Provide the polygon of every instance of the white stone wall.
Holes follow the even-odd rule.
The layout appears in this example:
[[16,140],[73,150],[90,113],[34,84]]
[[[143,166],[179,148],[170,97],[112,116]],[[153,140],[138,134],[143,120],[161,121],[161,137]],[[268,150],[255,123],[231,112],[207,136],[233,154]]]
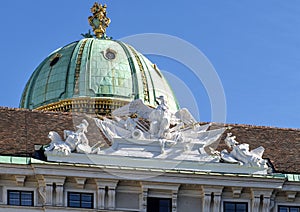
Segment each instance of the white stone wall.
[[[172,212],[203,211],[211,211],[216,212],[223,211],[223,205],[224,201],[240,202],[247,202],[249,211],[267,212],[276,212],[278,205],[300,205],[300,182],[289,182],[282,178],[269,178],[263,177],[214,174],[204,174],[168,172],[163,172],[154,174],[143,170],[108,170],[86,166],[71,166],[57,165],[53,166],[45,165],[38,165],[35,167],[8,166],[0,165],[0,200],[0,211],[45,211],[84,211],[84,209],[67,208],[67,192],[88,192],[94,194],[94,208],[103,211],[146,211],[148,197],[153,197],[170,198],[172,201]],[[34,192],[34,207],[7,206],[7,189],[21,190],[28,190]],[[148,174],[152,177],[147,178]],[[122,171],[122,177],[119,176]],[[22,170],[24,174],[20,174]]]

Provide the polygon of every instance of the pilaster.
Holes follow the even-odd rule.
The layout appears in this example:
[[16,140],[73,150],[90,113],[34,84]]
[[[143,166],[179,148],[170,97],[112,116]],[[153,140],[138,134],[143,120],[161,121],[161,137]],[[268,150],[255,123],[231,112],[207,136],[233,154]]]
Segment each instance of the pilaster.
[[[202,197],[203,203],[202,207],[203,211],[208,211],[219,212],[220,210],[221,203],[221,199],[223,187],[219,186],[202,186]],[[212,205],[212,209],[211,207]]]
[[115,209],[115,204],[116,206],[115,201],[115,196],[116,192],[115,191],[116,187],[117,186],[111,187],[112,186],[108,187],[108,209],[112,209],[111,210]]
[[221,194],[214,194],[213,201],[213,212],[220,212],[221,200]]
[[[95,179],[95,181],[97,185],[97,191],[98,189],[97,195],[98,193],[97,201],[97,205],[98,209],[103,209],[107,208],[111,210],[114,210],[116,206],[115,199],[116,193],[116,189],[118,182],[118,180],[106,179]],[[107,193],[107,206],[105,206],[105,195],[106,189],[105,191],[106,186],[108,188]]]
[[[252,198],[252,212],[258,212],[260,211],[265,212],[269,212],[271,207],[271,198],[273,191],[273,189],[257,189],[253,188],[252,190],[251,188]],[[262,199],[262,208],[260,208],[261,202]]]
[[103,187],[98,187],[97,192],[97,196],[98,194],[97,199],[97,208],[100,209],[104,209],[105,207],[105,187],[101,186]]
[[259,212],[260,201],[260,197],[258,196],[253,196],[252,199],[252,212]]
[[56,184],[56,189],[55,187],[56,193],[56,206],[63,206],[63,184]]
[[[55,201],[55,205],[58,206],[63,206],[63,187],[65,180],[66,177],[56,176],[48,176],[40,175],[36,178],[38,178],[39,192],[42,198],[42,200],[43,204],[49,206],[53,206]],[[55,192],[56,199],[54,201],[54,193]],[[54,184],[56,185],[55,190],[54,189]]]
[[45,190],[45,196],[46,194],[45,198],[46,197],[45,201],[45,205],[49,206],[53,205],[53,184],[51,183],[46,183]]

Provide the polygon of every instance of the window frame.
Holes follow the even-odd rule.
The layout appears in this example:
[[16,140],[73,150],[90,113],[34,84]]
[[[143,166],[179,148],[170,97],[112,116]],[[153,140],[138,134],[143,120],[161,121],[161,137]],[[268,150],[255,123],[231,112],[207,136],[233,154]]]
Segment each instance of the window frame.
[[[19,190],[13,189],[15,190],[8,189],[7,191],[6,189],[7,201],[7,205],[16,206],[22,206],[29,207],[33,207],[35,202],[34,199],[34,191],[28,190]],[[32,194],[31,195],[31,205],[22,204],[22,193],[26,193],[24,192]],[[10,204],[11,197],[10,199],[11,192],[18,192],[19,200],[20,201],[19,204]]]
[[280,206],[287,207],[294,207],[299,208],[299,212],[300,210],[300,204],[295,204],[297,203],[293,204],[279,203],[277,203],[276,206],[276,211],[279,212],[280,211],[279,208]]
[[[153,197],[149,196],[151,197],[148,196],[147,199],[147,210],[148,212],[149,198],[155,199],[159,202],[161,200],[168,200],[170,204],[169,212],[172,212],[172,198],[164,197]],[[159,204],[158,207],[160,206]]]
[[[95,198],[96,196],[94,191],[88,191],[84,190],[86,191],[80,190],[69,190],[65,192],[65,206],[69,208],[78,208],[91,209],[95,209]],[[69,201],[69,197],[71,193],[78,194],[80,194],[80,207],[76,207],[70,206]],[[83,194],[88,194],[92,195],[92,198],[91,207],[81,207],[82,202],[81,198],[82,199],[81,195]]]
[[[32,202],[33,200],[33,205],[29,206],[25,206],[28,207],[33,207],[38,206],[37,195],[37,188],[28,187],[24,187],[8,186],[3,186],[2,197],[3,195],[3,204],[8,205],[8,191],[12,191],[11,190],[15,191],[32,192],[33,194],[32,198],[33,196]],[[23,207],[22,205],[21,205],[12,205],[10,206]]]
[[250,205],[251,201],[248,199],[223,199],[221,202],[221,211],[224,212],[224,206],[226,202],[239,203],[247,203],[247,212],[251,212],[251,203]]

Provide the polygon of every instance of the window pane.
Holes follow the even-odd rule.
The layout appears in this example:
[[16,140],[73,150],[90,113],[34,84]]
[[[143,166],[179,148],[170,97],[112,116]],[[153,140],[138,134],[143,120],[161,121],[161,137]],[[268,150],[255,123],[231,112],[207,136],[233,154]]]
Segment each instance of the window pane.
[[20,192],[16,191],[8,191],[8,204],[11,205],[20,205]]
[[279,206],[278,209],[279,212],[300,212],[300,206]]
[[248,204],[247,203],[229,202],[224,202],[224,212],[247,212],[248,208]]
[[80,194],[78,193],[68,193],[68,206],[71,207],[80,207]]
[[33,204],[33,192],[29,191],[8,191],[8,204],[11,205],[29,206],[32,206]]
[[80,201],[80,194],[78,193],[69,193],[69,200],[72,201]]
[[170,198],[160,198],[148,197],[147,200],[147,212],[171,212],[171,205],[172,203]]
[[160,206],[165,207],[169,207],[170,205],[170,200],[166,199],[161,199],[159,202]]
[[91,202],[92,200],[92,195],[90,194],[82,194],[81,199],[82,201],[86,201]]
[[69,192],[68,195],[68,207],[85,208],[93,208],[93,194],[85,193],[77,193]]
[[170,205],[171,205],[171,201],[168,199],[160,199],[159,202],[159,212],[169,212],[171,208]]
[[82,203],[81,207],[84,208],[92,208],[92,202],[82,202]]
[[69,201],[69,202],[68,206],[71,207],[80,207],[80,201]]
[[236,206],[236,212],[246,212],[247,210],[247,205],[244,203],[240,203],[242,204],[237,203]]
[[236,211],[235,210],[235,204],[233,203],[226,203],[225,201],[224,206],[224,208],[226,212]]
[[21,205],[24,206],[32,206],[33,204],[31,203],[34,203],[30,200],[21,200]]
[[288,212],[288,208],[283,206],[279,206],[279,212]]
[[20,193],[21,192],[13,191],[9,191],[9,197],[15,199],[19,199]]
[[21,192],[21,205],[24,206],[32,206],[33,204],[33,193],[31,192]]

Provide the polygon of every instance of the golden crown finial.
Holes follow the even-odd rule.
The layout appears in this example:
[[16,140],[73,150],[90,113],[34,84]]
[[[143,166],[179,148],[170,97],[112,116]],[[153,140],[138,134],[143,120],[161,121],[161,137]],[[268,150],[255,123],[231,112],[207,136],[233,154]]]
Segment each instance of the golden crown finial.
[[89,23],[92,27],[95,35],[97,38],[101,38],[105,37],[106,28],[109,26],[110,22],[110,17],[109,19],[106,15],[106,10],[107,6],[105,4],[103,5],[96,2],[95,2],[92,8],[91,7],[91,12],[93,15],[88,18]]

